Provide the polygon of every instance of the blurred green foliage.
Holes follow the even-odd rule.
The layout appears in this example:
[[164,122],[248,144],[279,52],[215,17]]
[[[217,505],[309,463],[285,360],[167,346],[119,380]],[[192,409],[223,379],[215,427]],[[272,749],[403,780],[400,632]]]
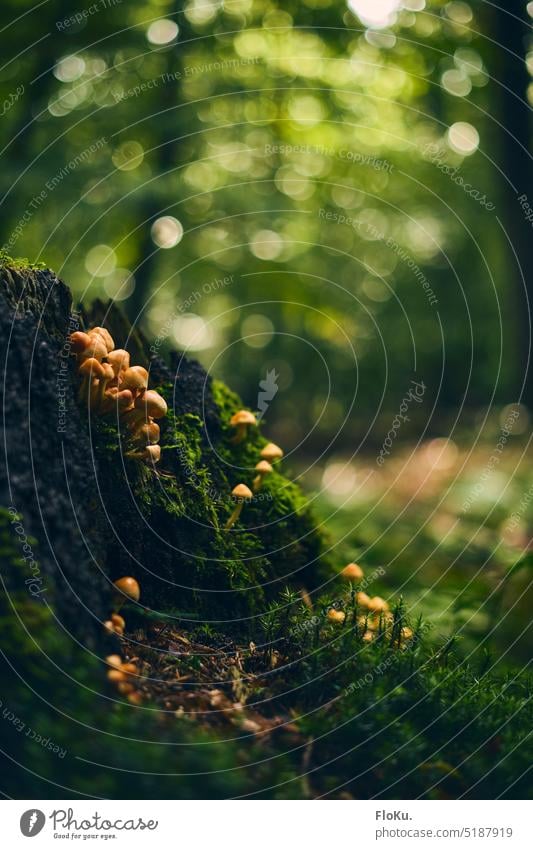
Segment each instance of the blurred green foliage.
[[[272,368],[279,377],[274,412],[287,448],[313,449],[333,433],[341,440],[362,439],[376,414],[395,407],[412,374],[421,375],[441,407],[511,398],[521,385],[521,273],[505,232],[516,238],[523,215],[514,195],[509,203],[506,164],[517,159],[522,139],[511,136],[509,109],[526,108],[528,45],[509,17],[508,37],[517,39],[515,55],[497,46],[503,38],[497,10],[481,2],[299,0],[189,0],[184,5],[166,0],[102,0],[94,4],[50,2],[32,12],[29,0],[7,0],[3,7],[7,35],[0,87],[4,116],[1,242],[9,253],[46,261],[86,300],[102,294],[118,298],[158,345],[185,347],[233,385],[254,408],[259,380]],[[526,3],[510,3],[525,33]],[[515,194],[528,191],[528,172],[513,186]]]

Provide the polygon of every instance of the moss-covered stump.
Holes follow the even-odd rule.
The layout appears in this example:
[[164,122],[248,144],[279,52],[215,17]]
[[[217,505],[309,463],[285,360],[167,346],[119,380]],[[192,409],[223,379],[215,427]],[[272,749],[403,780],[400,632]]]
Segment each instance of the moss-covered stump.
[[[173,614],[184,620],[217,621],[222,627],[254,630],[254,619],[288,581],[310,590],[319,576],[322,542],[300,490],[276,469],[230,531],[223,528],[233,508],[231,489],[241,481],[251,486],[264,438],[255,427],[240,445],[232,445],[229,418],[242,406],[239,398],[221,383],[213,383],[199,364],[175,353],[169,365],[151,354],[149,345],[114,306],[96,303],[89,313],[74,310],[68,288],[51,271],[5,265],[0,269],[2,360],[5,365],[6,465],[1,502],[20,517],[19,535],[35,539],[34,594],[50,602],[64,627],[84,642],[90,641],[111,609],[110,582],[126,574],[136,577],[142,588],[141,603],[131,616],[147,610]],[[161,391],[170,408],[161,425],[162,460],[156,470],[143,463],[125,458],[118,421],[91,415],[77,403],[78,379],[68,340],[70,332],[91,322],[106,325],[118,345],[131,351],[132,362],[148,366],[151,386]]]
[[[73,311],[69,289],[49,271],[0,263],[0,324],[5,422],[0,511],[1,640],[0,751],[7,760],[0,789],[13,798],[214,798],[240,796],[260,798],[524,798],[530,796],[532,679],[509,671],[503,678],[487,661],[474,670],[455,656],[455,643],[432,626],[406,621],[401,600],[390,611],[382,598],[364,599],[333,573],[302,492],[276,469],[230,531],[223,529],[232,510],[231,489],[240,482],[250,485],[264,438],[256,428],[236,446],[228,420],[242,403],[226,386],[209,380],[201,366],[175,353],[168,364],[150,354],[150,346],[115,307],[97,302],[88,313]],[[117,421],[88,414],[77,402],[78,378],[67,340],[78,323],[105,325],[135,363],[149,367],[151,385],[165,396],[170,410],[161,423],[162,458],[157,469],[126,457]],[[112,581],[124,575],[133,575],[141,585],[141,602],[124,607],[125,635],[109,635],[101,625],[114,608]],[[365,571],[366,588],[379,593],[380,569]]]

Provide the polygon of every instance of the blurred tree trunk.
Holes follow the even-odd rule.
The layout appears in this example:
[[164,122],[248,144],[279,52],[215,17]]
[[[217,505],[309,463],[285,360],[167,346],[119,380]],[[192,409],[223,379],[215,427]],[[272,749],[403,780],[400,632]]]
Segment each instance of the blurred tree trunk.
[[[151,239],[151,226],[159,215],[172,214],[162,211],[168,204],[170,198],[159,190],[155,182],[148,196],[139,208],[139,222],[143,222],[137,250],[137,261],[135,265],[136,287],[124,306],[132,323],[143,322],[143,310],[152,289],[157,270],[159,250]],[[157,104],[158,115],[152,120],[161,129],[154,134],[154,145],[161,145],[153,153],[153,162],[154,172],[164,181],[166,172],[176,166],[179,149],[179,139],[184,127],[184,120],[179,118],[187,107],[184,101],[180,111],[180,83],[177,79],[175,84],[168,83],[161,88]],[[188,30],[186,16],[178,14],[182,5],[176,1],[168,11],[168,16],[180,22],[179,40],[169,54],[167,70],[168,75],[178,74],[183,67],[184,58],[183,44],[191,34]],[[166,198],[162,205],[162,197]]]
[[533,221],[528,221],[519,201],[520,196],[527,195],[527,201],[533,206],[532,164],[530,151],[531,129],[531,109],[527,100],[527,90],[530,80],[525,61],[531,30],[527,17],[525,1],[509,0],[504,6],[483,4],[485,20],[484,32],[493,40],[492,59],[488,61],[489,72],[497,81],[494,87],[494,98],[491,113],[501,126],[496,123],[489,125],[492,136],[491,153],[504,174],[500,179],[501,219],[513,247],[501,246],[509,261],[508,270],[510,278],[515,320],[509,331],[514,340],[517,361],[514,388],[518,396],[523,387],[523,400],[533,408],[533,368],[529,361],[531,350],[531,316],[533,300]]

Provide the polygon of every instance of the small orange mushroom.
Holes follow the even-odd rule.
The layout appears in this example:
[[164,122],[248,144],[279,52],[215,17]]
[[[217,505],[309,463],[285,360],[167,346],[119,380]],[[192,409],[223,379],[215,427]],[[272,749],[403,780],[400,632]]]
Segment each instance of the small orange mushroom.
[[130,367],[130,355],[125,349],[116,349],[109,352],[107,358],[109,363],[113,369],[115,377],[118,377]]
[[363,571],[359,565],[355,563],[351,563],[342,569],[341,574],[342,578],[352,583],[356,583],[362,579],[364,575]]
[[117,592],[116,598],[118,610],[127,600],[138,602],[140,598],[140,586],[136,579],[130,576],[125,576],[115,581],[114,586]]
[[369,596],[365,592],[359,591],[361,592],[356,593],[356,599],[358,606],[365,609],[369,609],[369,607],[371,600]]
[[253,491],[257,492],[261,489],[263,482],[264,477],[269,474],[273,471],[273,467],[267,460],[262,460],[255,465],[255,470],[258,474],[253,481]]
[[257,421],[255,415],[249,411],[245,410],[240,410],[233,415],[230,420],[230,426],[235,428],[236,430],[235,436],[231,440],[233,444],[238,444],[246,438],[248,426],[256,425]]
[[106,357],[108,353],[108,349],[106,344],[102,337],[96,334],[89,334],[89,343],[82,351],[78,353],[78,361],[81,362],[88,358],[94,358],[100,361]]
[[82,377],[82,381],[79,389],[78,398],[79,402],[81,402],[89,395],[90,398],[89,390],[93,380],[99,380],[105,374],[105,370],[100,362],[96,358],[88,357],[81,364],[79,368],[79,373]]
[[261,450],[260,454],[261,458],[271,463],[277,460],[282,458],[284,453],[282,449],[274,443],[270,442]]
[[243,509],[244,502],[253,498],[253,494],[249,487],[242,483],[237,485],[236,485],[232,491],[232,496],[237,502],[235,507],[230,517],[226,523],[225,528],[227,531],[236,523]]
[[382,597],[376,596],[370,599],[367,606],[370,611],[374,613],[378,613],[385,612],[389,610],[389,605]]
[[114,341],[109,332],[106,328],[98,326],[88,329],[87,334],[92,337],[99,336],[103,341],[106,346],[107,351],[110,352],[114,349],[115,345]]
[[330,608],[327,613],[328,620],[337,624],[341,624],[345,621],[346,615],[343,611],[334,608]]
[[76,331],[71,334],[69,338],[71,349],[74,354],[79,354],[83,352],[89,345],[91,340],[89,335],[82,331]]
[[148,385],[148,373],[146,369],[140,366],[134,366],[126,368],[122,373],[121,389],[130,389],[135,397],[146,390]]

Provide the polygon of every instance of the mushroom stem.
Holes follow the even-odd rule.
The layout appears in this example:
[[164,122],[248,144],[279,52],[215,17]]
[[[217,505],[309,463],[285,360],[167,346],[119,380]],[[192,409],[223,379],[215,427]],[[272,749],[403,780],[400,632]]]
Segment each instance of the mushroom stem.
[[126,452],[124,456],[131,459],[150,461],[153,465],[159,462],[161,455],[161,447],[157,444],[149,444],[141,451],[133,450]]
[[240,423],[235,426],[236,428],[236,432],[234,436],[230,440],[232,444],[238,444],[242,442],[246,438],[247,428],[246,423]]
[[225,530],[230,530],[239,518],[243,508],[244,501],[239,501],[236,505],[231,515],[225,525]]
[[232,491],[232,495],[237,501],[236,505],[232,513],[225,526],[225,530],[229,530],[235,523],[238,519],[242,511],[242,508],[245,500],[249,500],[253,498],[253,494],[249,487],[242,483],[235,486]]
[[90,378],[88,375],[83,375],[80,385],[78,393],[78,403],[82,403],[85,399],[88,391]]
[[110,377],[111,367],[109,367],[109,371],[106,370],[106,374],[105,374],[99,379],[96,405],[96,409],[100,411],[105,407],[105,393],[109,382],[112,377]]
[[254,479],[252,487],[254,492],[256,492],[260,490],[262,486],[264,477],[272,472],[273,468],[269,462],[265,460],[262,460],[256,464],[255,469],[258,474]]

